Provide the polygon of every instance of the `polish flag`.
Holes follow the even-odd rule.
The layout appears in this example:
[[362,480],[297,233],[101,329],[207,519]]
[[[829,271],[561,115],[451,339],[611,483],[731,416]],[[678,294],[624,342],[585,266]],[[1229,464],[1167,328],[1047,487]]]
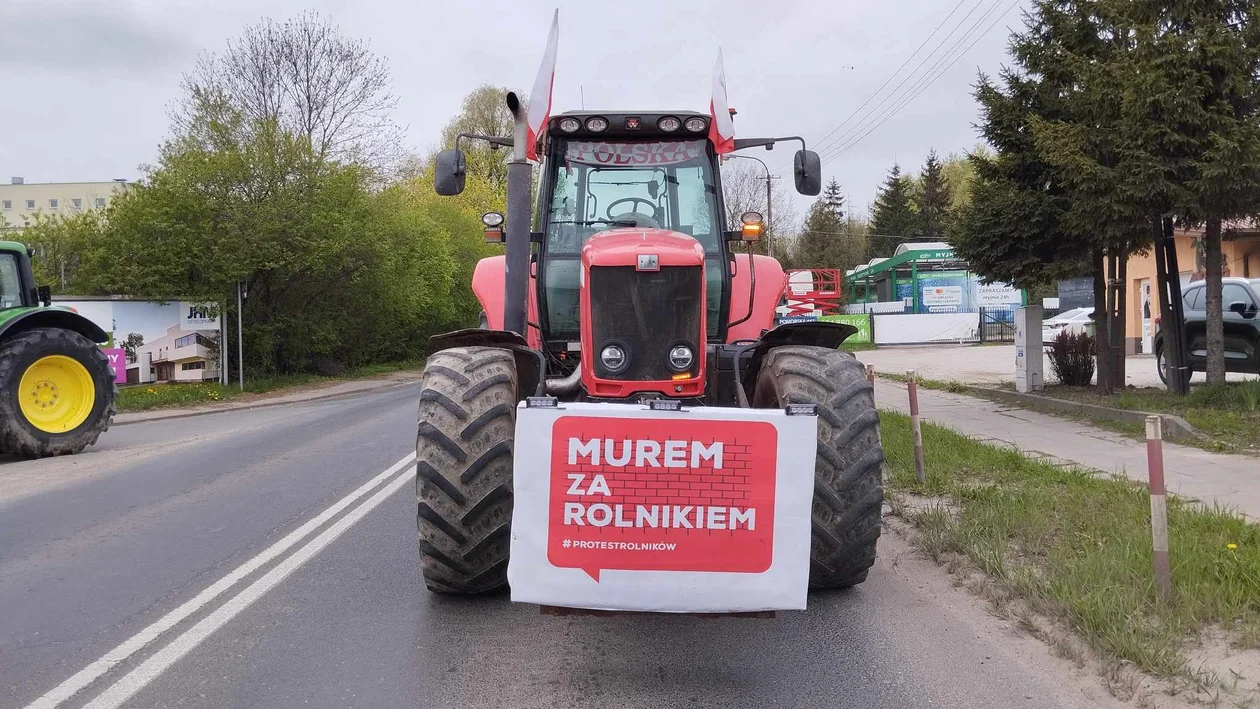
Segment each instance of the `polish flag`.
[[545,52],[530,96],[527,117],[528,133],[527,138],[526,155],[528,159],[538,161],[536,146],[550,116],[558,39],[558,8],[554,13]]
[[718,57],[713,72],[713,81],[710,111],[711,117],[709,137],[713,144],[717,154],[731,153],[734,149],[734,132],[733,121],[730,115],[721,49],[719,49]]

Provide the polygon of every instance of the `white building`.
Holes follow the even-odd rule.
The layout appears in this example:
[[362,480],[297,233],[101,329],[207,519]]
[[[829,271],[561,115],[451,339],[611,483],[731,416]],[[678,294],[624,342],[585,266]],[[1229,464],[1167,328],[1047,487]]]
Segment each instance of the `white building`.
[[138,347],[134,361],[129,359],[127,363],[127,383],[218,381],[219,375],[216,358],[216,342],[219,334],[217,330],[186,331],[179,324],[169,327],[166,335]]
[[9,184],[0,184],[0,229],[21,229],[34,223],[35,216],[41,213],[49,215],[69,215],[93,209],[104,209],[118,192],[125,188],[126,181],[55,183],[26,183],[22,177],[13,177]]

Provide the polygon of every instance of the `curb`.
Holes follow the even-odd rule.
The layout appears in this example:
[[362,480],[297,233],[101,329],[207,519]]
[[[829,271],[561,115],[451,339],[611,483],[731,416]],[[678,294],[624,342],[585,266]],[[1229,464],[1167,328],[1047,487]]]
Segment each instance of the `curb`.
[[[216,408],[209,408],[197,410],[180,410],[176,413],[150,416],[128,420],[119,420],[117,414],[109,427],[121,426],[194,417],[222,413],[253,410],[288,405],[327,401],[353,397],[364,394],[373,393],[392,388],[396,388],[412,384],[420,380],[391,381],[386,385],[295,400],[274,400]],[[132,412],[136,415],[144,415],[152,412]],[[125,413],[121,416],[134,415],[131,413]],[[160,413],[160,409],[151,413]]]
[[1056,398],[973,385],[962,385],[966,390],[982,397],[1033,409],[1041,408],[1112,420],[1140,426],[1145,425],[1146,416],[1156,415],[1160,417],[1165,435],[1171,438],[1193,439],[1202,441],[1209,439],[1181,417],[1175,415],[1120,409],[1060,399]]

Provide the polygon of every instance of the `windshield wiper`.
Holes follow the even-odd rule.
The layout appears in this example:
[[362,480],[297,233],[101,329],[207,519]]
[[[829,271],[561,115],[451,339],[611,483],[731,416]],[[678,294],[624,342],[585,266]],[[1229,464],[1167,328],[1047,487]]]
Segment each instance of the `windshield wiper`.
[[551,221],[550,224],[572,224],[586,226],[590,226],[600,224],[606,224],[631,227],[638,226],[637,222],[630,220],[619,220],[597,219],[595,220],[583,220],[579,221],[571,220],[567,220]]

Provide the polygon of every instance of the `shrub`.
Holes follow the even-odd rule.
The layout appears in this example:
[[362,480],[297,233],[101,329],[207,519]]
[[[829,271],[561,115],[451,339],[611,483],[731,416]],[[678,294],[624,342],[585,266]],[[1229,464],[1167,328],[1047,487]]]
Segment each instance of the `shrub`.
[[1048,353],[1053,373],[1062,385],[1077,386],[1085,386],[1091,383],[1095,367],[1093,338],[1084,333],[1075,333],[1064,330],[1057,334],[1050,347]]

